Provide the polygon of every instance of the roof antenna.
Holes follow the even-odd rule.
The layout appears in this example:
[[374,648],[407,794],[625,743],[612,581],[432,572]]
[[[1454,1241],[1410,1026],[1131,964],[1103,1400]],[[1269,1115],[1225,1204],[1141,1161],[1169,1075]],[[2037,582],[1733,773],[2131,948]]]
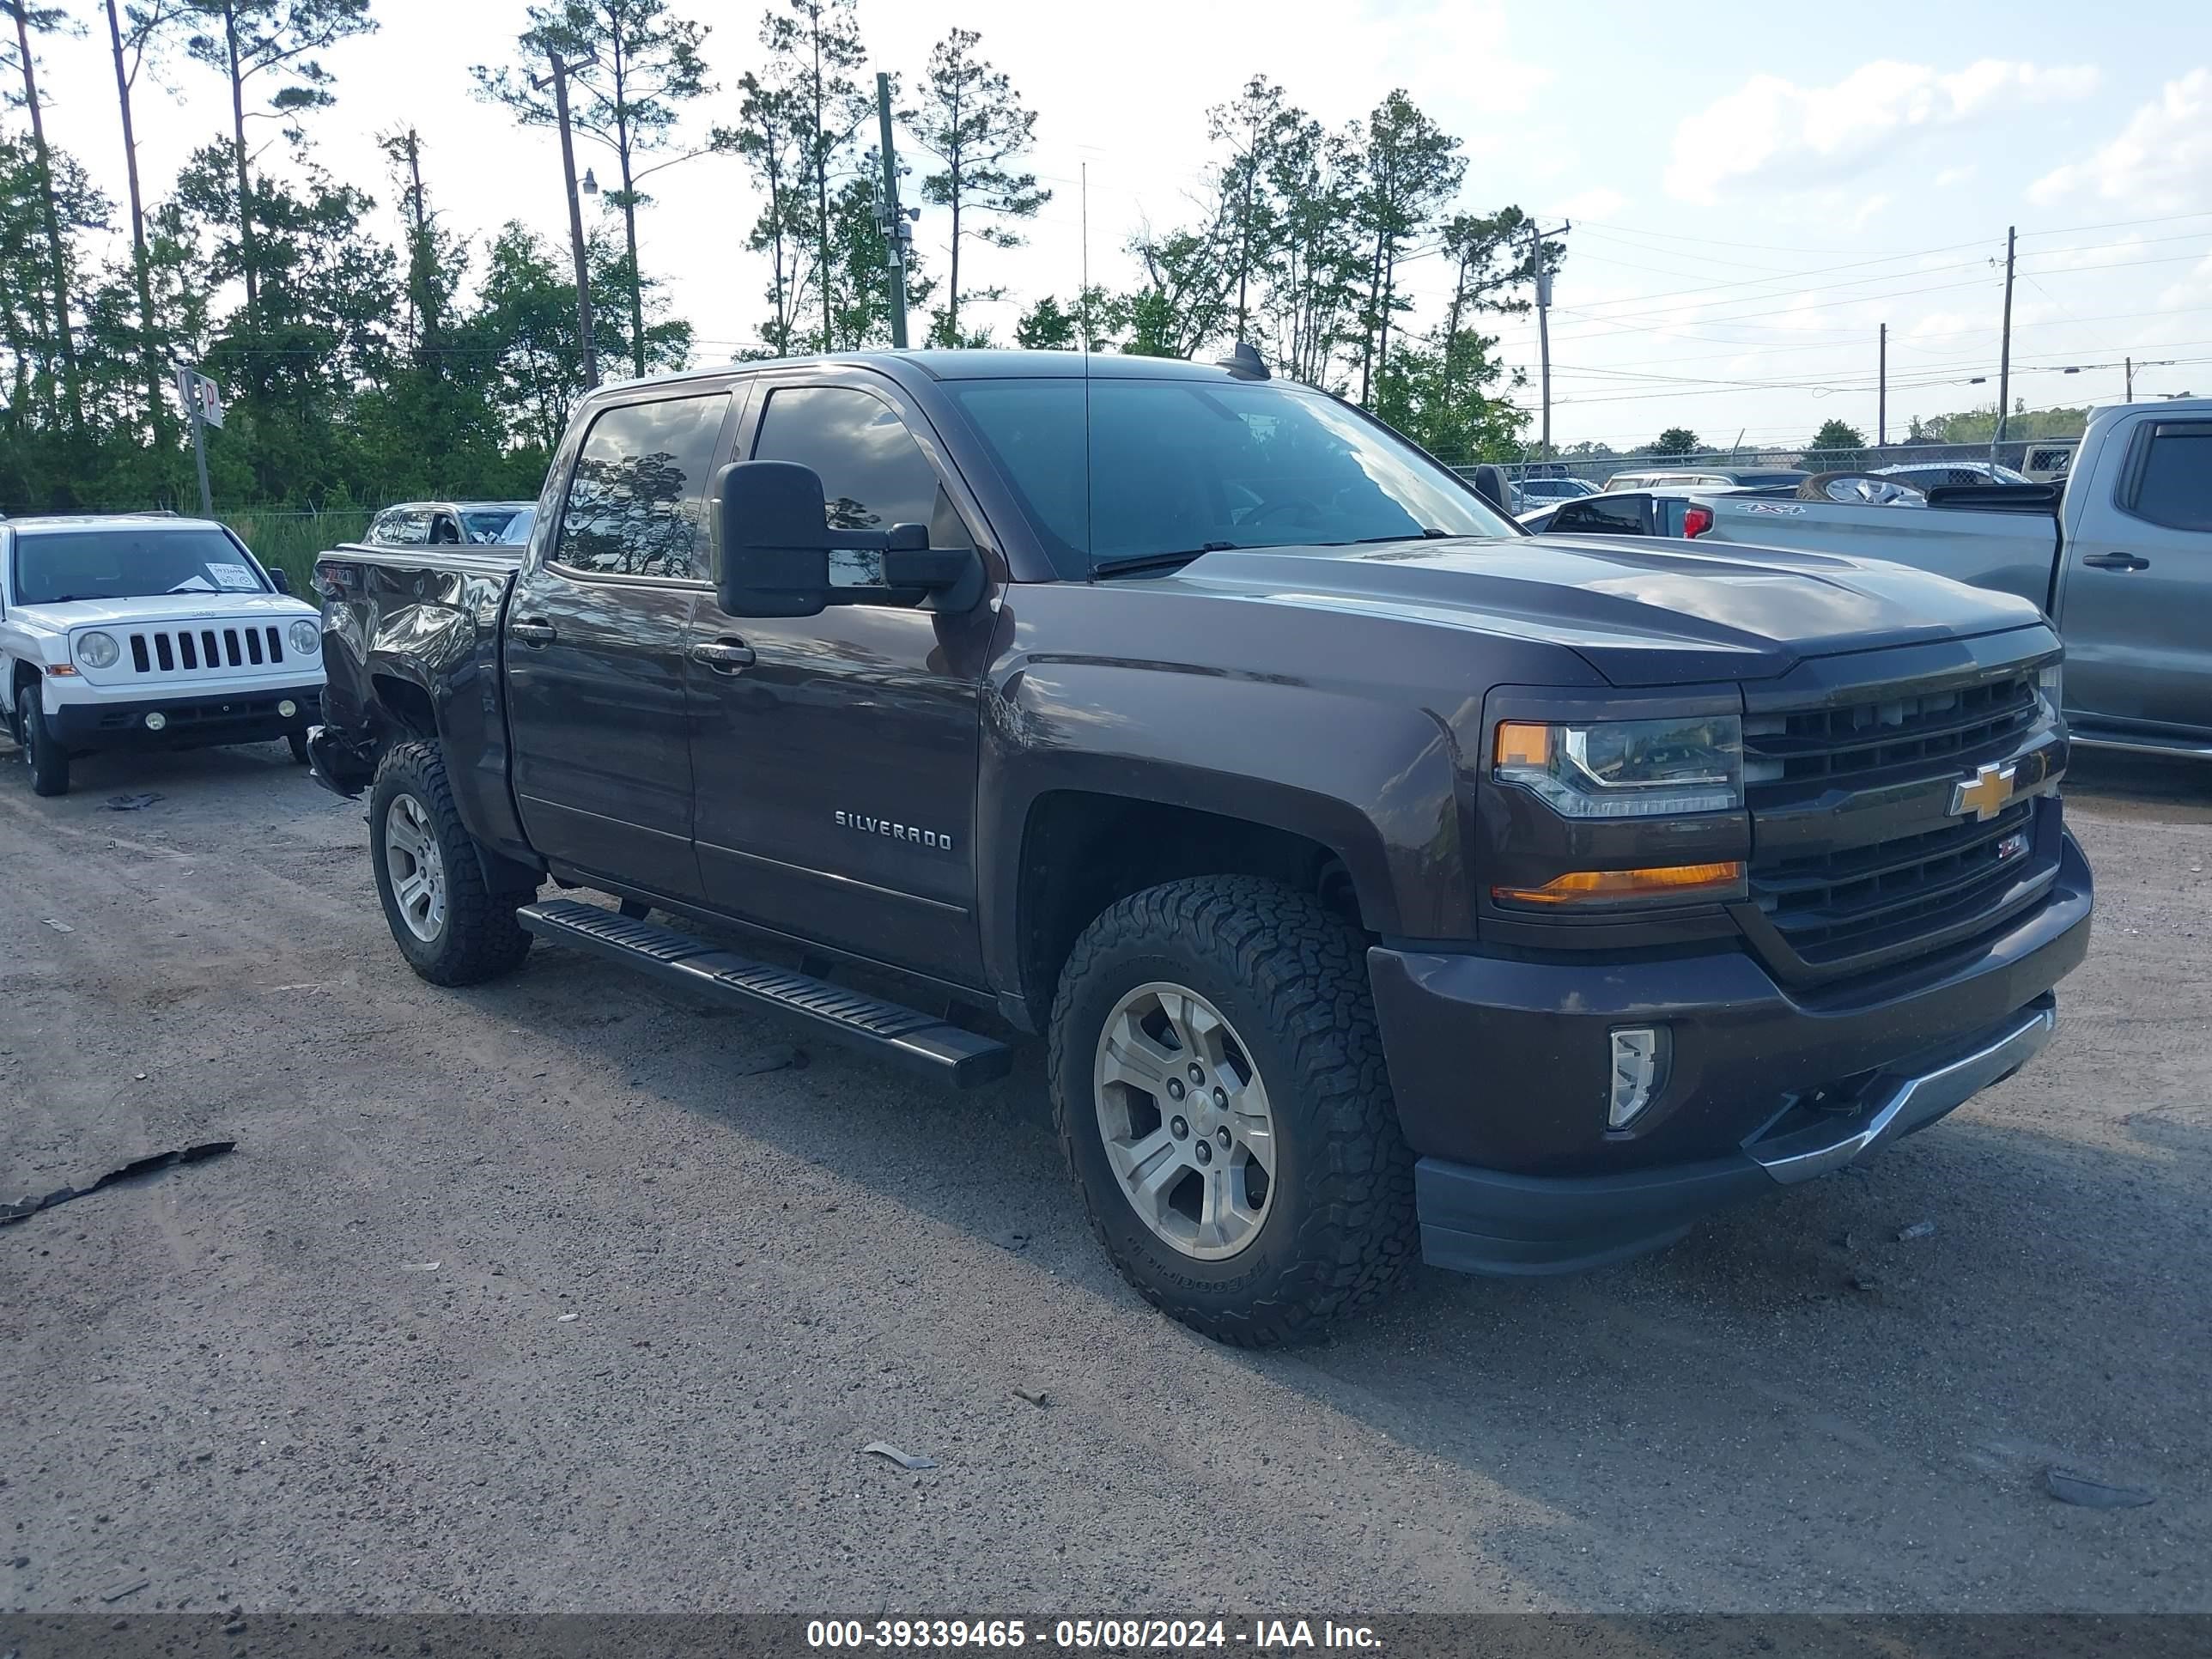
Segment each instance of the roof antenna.
[[1229,356],[1217,360],[1216,366],[1223,368],[1240,380],[1263,380],[1271,379],[1271,373],[1265,362],[1249,342],[1239,338]]

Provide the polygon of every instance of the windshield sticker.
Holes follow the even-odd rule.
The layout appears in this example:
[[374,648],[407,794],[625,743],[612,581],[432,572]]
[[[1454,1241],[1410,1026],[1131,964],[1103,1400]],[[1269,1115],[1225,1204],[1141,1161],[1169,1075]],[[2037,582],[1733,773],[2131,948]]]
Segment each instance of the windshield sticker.
[[247,567],[236,563],[211,562],[205,567],[210,577],[224,591],[258,592],[260,584]]
[[1796,515],[1802,514],[1806,510],[1803,505],[1796,503],[1768,502],[1751,502],[1741,504],[1741,510],[1749,514]]

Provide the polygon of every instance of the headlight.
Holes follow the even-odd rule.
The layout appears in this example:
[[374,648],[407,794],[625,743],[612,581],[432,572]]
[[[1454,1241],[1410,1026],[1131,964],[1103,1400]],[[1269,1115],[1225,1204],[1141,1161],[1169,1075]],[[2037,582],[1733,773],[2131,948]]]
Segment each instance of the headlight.
[[301,655],[310,655],[319,652],[320,630],[317,623],[303,618],[294,622],[289,627],[289,638],[294,652]]
[[1505,721],[1497,728],[1493,775],[1498,781],[1528,787],[1563,816],[1587,819],[1677,816],[1735,810],[1742,805],[1742,738],[1740,716],[1720,716],[1562,725]]
[[120,652],[118,643],[110,635],[94,630],[77,635],[75,643],[75,653],[78,661],[88,668],[105,669],[115,664],[119,659]]
[[2063,661],[2053,661],[2042,667],[2039,672],[2038,684],[2039,693],[2045,704],[2047,715],[2054,720],[2062,717],[2063,706]]

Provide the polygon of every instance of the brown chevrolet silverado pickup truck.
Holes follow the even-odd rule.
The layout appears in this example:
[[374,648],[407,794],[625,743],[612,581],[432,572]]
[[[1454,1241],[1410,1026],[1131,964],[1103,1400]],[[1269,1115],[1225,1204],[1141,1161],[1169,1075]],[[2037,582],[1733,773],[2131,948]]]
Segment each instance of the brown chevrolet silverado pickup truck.
[[[2068,739],[2052,697],[2061,647],[2033,604],[1873,562],[1678,542],[1528,538],[1471,486],[1355,409],[1258,368],[1054,353],[922,352],[735,366],[601,389],[581,405],[550,471],[523,557],[344,547],[321,560],[328,721],[311,744],[319,777],[368,801],[375,879],[399,951],[424,978],[454,985],[515,969],[534,937],[794,1021],[956,1084],[1002,1075],[1008,1048],[960,1011],[1048,1037],[1050,1090],[1068,1162],[1103,1247],[1135,1287],[1176,1317],[1232,1342],[1289,1340],[1375,1297],[1416,1257],[1462,1271],[1542,1274],[1613,1261],[1674,1239],[1710,1211],[1828,1172],[1931,1121],[2033,1057],[2054,1028],[2054,987],[2087,949],[2091,874],[2061,821]],[[843,963],[908,987],[896,1003],[835,981]],[[547,882],[620,902],[540,896]]]

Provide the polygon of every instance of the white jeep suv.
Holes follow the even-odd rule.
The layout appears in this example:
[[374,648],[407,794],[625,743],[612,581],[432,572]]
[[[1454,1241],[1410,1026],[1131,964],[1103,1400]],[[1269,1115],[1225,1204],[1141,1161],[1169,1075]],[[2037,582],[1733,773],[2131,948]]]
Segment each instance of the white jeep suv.
[[281,572],[272,576],[226,526],[210,521],[154,514],[18,519],[0,522],[0,708],[24,755],[39,795],[66,793],[72,756],[100,749],[197,747],[286,739],[303,763],[307,730],[319,719],[324,682],[318,608],[290,596]]

